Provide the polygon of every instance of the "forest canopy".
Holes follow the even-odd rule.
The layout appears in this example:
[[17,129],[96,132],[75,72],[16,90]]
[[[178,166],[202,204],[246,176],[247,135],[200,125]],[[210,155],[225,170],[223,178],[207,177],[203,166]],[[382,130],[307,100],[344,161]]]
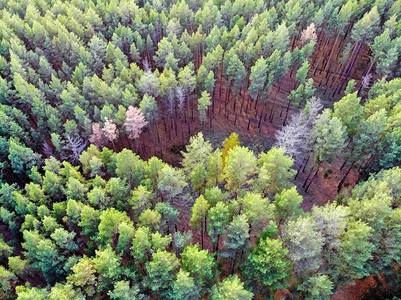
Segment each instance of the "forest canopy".
[[400,297],[401,213],[401,0],[366,1],[362,0],[277,1],[249,0],[89,0],[24,0],[0,1],[0,299],[269,299],[277,295],[307,299],[328,299],[345,286],[370,277],[377,285],[368,296],[387,298]]

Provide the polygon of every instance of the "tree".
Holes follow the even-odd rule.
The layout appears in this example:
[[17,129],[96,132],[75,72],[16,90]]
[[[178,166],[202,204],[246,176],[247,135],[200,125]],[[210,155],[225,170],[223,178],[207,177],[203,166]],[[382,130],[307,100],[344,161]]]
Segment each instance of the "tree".
[[210,96],[209,92],[205,91],[203,92],[202,93],[201,98],[198,99],[198,103],[199,117],[202,124],[204,124],[204,123],[206,119],[206,111],[208,108],[212,103],[210,100],[211,97]]
[[329,274],[333,282],[337,287],[349,283],[355,279],[362,278],[371,272],[367,262],[372,256],[372,252],[374,248],[373,244],[369,240],[372,233],[372,228],[360,221],[349,222],[347,230],[340,236],[341,243],[338,248],[337,255],[330,259],[329,264],[333,266],[330,270]]
[[225,278],[222,282],[217,284],[213,286],[211,300],[221,300],[236,299],[251,300],[253,297],[253,293],[248,291],[244,287],[244,285],[238,277],[237,275],[232,275],[232,276]]
[[238,193],[243,185],[252,182],[251,176],[256,173],[256,159],[252,151],[245,147],[237,146],[228,152],[224,169],[224,175],[227,181],[226,187],[237,197]]
[[195,284],[194,280],[190,275],[190,273],[185,271],[181,269],[178,273],[177,277],[172,286],[172,290],[169,294],[171,299],[184,300],[194,300],[199,299],[200,295],[200,288]]
[[[261,222],[269,218],[272,214],[272,207],[268,198],[264,198],[260,193],[256,194],[248,192],[245,196],[240,198],[238,201],[240,209],[238,210],[242,213],[246,215],[251,226],[257,226]],[[235,202],[231,203],[235,205]]]
[[126,114],[126,120],[124,124],[126,128],[126,129],[129,133],[129,138],[133,139],[137,139],[142,131],[142,128],[147,125],[148,122],[145,119],[141,111],[136,108],[132,106],[129,106],[127,111]]
[[118,177],[124,180],[125,179],[127,183],[131,185],[131,187],[140,185],[143,178],[143,161],[141,161],[138,155],[134,154],[131,150],[124,149],[116,155],[116,173]]
[[[306,187],[305,191],[307,191],[313,180],[317,174],[322,163],[326,161],[330,163],[335,157],[339,155],[344,148],[347,137],[346,129],[341,120],[334,116],[332,116],[332,112],[327,109],[316,119],[311,139],[312,148],[315,154],[314,160],[317,165],[317,168],[312,178],[309,183]],[[308,177],[303,186],[305,186],[309,176]]]
[[233,132],[234,133],[231,133],[229,137],[224,140],[222,146],[223,144],[223,149],[221,150],[222,154],[222,158],[223,166],[224,168],[226,158],[228,155],[229,151],[235,147],[240,145],[240,144],[237,133]]
[[358,129],[362,116],[363,108],[360,104],[361,98],[357,97],[357,93],[353,93],[347,95],[340,100],[334,104],[333,116],[339,119],[346,128],[349,138],[352,138],[356,133]]
[[93,144],[100,148],[102,148],[106,143],[106,138],[103,130],[102,129],[100,124],[96,123],[94,124],[92,124],[92,133],[90,136],[89,141]]
[[120,212],[113,208],[105,210],[100,214],[100,222],[98,228],[98,237],[99,243],[103,245],[112,244],[113,245],[117,243],[117,235],[119,231],[119,225],[124,222],[128,224],[130,223],[130,219],[125,212]]
[[249,87],[249,93],[251,97],[253,100],[257,100],[260,95],[265,87],[267,78],[267,67],[266,60],[261,57],[256,61],[255,65],[251,68],[251,72],[250,77],[251,83]]
[[8,158],[11,162],[11,166],[15,174],[21,174],[28,173],[34,165],[39,166],[41,162],[41,158],[39,154],[34,152],[34,151],[20,143],[19,141],[11,137],[8,141],[9,148],[8,152],[9,152]]
[[110,120],[106,117],[105,118],[105,124],[103,128],[104,135],[108,141],[112,143],[114,151],[116,151],[115,145],[114,142],[117,138],[118,136],[117,126],[112,122],[114,121]]
[[139,218],[139,222],[141,226],[146,227],[148,227],[156,231],[157,230],[159,229],[159,224],[161,220],[161,214],[158,212],[154,210],[148,208],[142,212]]
[[305,292],[305,296],[309,299],[327,299],[332,293],[333,287],[333,283],[332,283],[327,275],[317,274],[316,274],[303,283],[298,287],[298,289]]
[[136,283],[131,286],[129,281],[127,281],[121,280],[123,281],[119,281],[114,284],[114,289],[109,291],[108,291],[107,295],[112,299],[121,300],[140,299],[144,296],[140,293],[140,288]]
[[191,181],[191,187],[194,191],[198,191],[199,196],[206,182],[207,174],[207,172],[205,166],[199,163],[194,167],[189,176]]
[[284,155],[285,149],[281,148],[276,148],[272,147],[267,153],[262,152],[259,156],[258,163],[259,171],[258,178],[255,183],[258,190],[262,192],[262,194],[266,193],[273,194],[281,192],[284,188],[288,188],[290,184],[289,184],[288,180],[295,175],[295,170],[291,169],[293,163],[293,159],[289,157]]
[[294,263],[294,269],[297,274],[306,274],[311,271],[316,269],[320,266],[321,262],[320,254],[324,243],[324,239],[319,232],[315,230],[315,226],[314,219],[309,216],[304,217],[300,217],[295,220],[291,220],[286,223],[284,234],[284,240],[289,251],[289,256]]
[[79,288],[89,296],[93,296],[96,292],[97,279],[95,274],[96,270],[93,263],[90,258],[85,256],[78,261],[72,268],[73,273],[67,277],[67,281],[75,286]]
[[301,32],[301,35],[300,40],[302,44],[303,46],[311,41],[317,42],[317,37],[315,25],[314,23],[311,23],[306,29]]
[[118,230],[118,243],[116,249],[117,252],[122,253],[126,252],[130,249],[133,238],[134,237],[135,229],[132,223],[128,223],[122,222],[123,223],[119,223]]
[[288,253],[288,249],[284,248],[282,242],[274,239],[266,238],[267,239],[260,240],[258,245],[253,249],[247,257],[244,266],[243,273],[248,284],[252,286],[254,291],[266,295],[263,291],[267,289],[270,294],[274,294],[275,291],[280,288],[284,288],[287,286],[287,282],[291,275],[292,264],[286,257]]
[[229,208],[222,202],[218,202],[215,207],[210,207],[208,214],[209,223],[208,229],[208,233],[212,240],[215,244],[214,248],[214,252],[218,252],[219,241],[220,235],[226,231],[230,216],[229,212]]
[[203,287],[208,286],[214,278],[217,264],[213,256],[209,254],[207,250],[201,250],[197,244],[195,245],[187,246],[181,254],[182,258],[183,270],[187,271],[193,277],[194,281],[198,286]]
[[100,250],[95,250],[96,256],[92,260],[94,268],[95,268],[98,275],[98,284],[97,289],[99,293],[106,290],[110,290],[112,284],[120,279],[122,271],[121,268],[121,257],[116,254],[109,246],[108,246]]
[[247,242],[250,236],[250,229],[247,216],[243,214],[233,216],[233,220],[229,224],[227,230],[227,237],[224,241],[225,249],[220,255],[224,257],[229,257],[233,258],[231,270],[233,271],[236,263],[238,259],[241,259],[241,257],[238,257],[243,250],[247,248]]
[[157,115],[157,104],[154,97],[147,94],[145,94],[140,104],[140,110],[147,122],[151,122],[154,121]]
[[302,196],[297,193],[296,187],[289,189],[285,189],[280,193],[276,194],[274,203],[276,219],[280,224],[284,220],[291,217],[297,216],[302,213],[300,206],[303,200]]
[[222,180],[223,176],[223,167],[222,154],[220,149],[216,149],[215,151],[210,154],[208,159],[206,168],[207,172],[207,186],[211,186],[216,185]]
[[177,257],[172,253],[165,251],[158,251],[153,254],[151,262],[146,263],[146,268],[148,272],[145,283],[147,287],[161,297],[163,297],[169,290],[174,283],[174,279],[179,266],[179,261]]
[[22,243],[23,248],[26,250],[25,254],[28,259],[32,262],[32,266],[40,269],[45,277],[46,281],[50,284],[54,282],[63,272],[60,263],[63,258],[59,256],[56,246],[51,240],[45,238],[37,232],[32,232],[27,230],[23,232],[24,238],[24,243]]
[[183,156],[182,164],[187,173],[191,173],[192,169],[196,167],[199,164],[206,166],[207,160],[212,152],[212,147],[210,142],[204,139],[203,134],[204,133],[200,132],[196,135],[191,137],[189,143],[186,147],[186,151],[181,153]]
[[[148,94],[148,97],[158,97],[160,93],[160,84],[159,79],[155,74],[150,71],[146,71],[140,78],[137,82],[136,85],[140,92],[144,95]],[[143,110],[141,109],[142,113],[144,114],[146,119],[148,120]]]
[[151,200],[153,199],[154,195],[148,190],[146,186],[140,185],[134,189],[131,199],[129,202],[132,207],[134,214],[135,219],[137,219],[142,212],[143,211],[150,206],[151,206]]
[[180,194],[187,185],[184,174],[181,169],[176,169],[168,165],[166,165],[160,170],[157,182],[157,187],[161,194],[163,200],[165,196],[170,202],[174,196],[175,197]]
[[193,205],[191,214],[190,225],[194,227],[199,230],[200,228],[201,236],[201,244],[202,250],[204,245],[203,240],[204,232],[206,225],[206,218],[209,207],[209,205],[207,201],[202,194],[196,200],[194,205]]

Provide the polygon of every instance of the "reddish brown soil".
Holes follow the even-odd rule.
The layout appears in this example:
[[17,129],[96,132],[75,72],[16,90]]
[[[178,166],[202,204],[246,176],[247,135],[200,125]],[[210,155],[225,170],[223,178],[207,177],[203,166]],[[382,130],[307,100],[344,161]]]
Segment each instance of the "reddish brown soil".
[[333,297],[332,300],[359,300],[363,298],[369,292],[370,288],[374,288],[376,286],[376,282],[372,276],[371,276],[364,278],[355,280],[355,284],[349,284],[344,286],[337,291]]

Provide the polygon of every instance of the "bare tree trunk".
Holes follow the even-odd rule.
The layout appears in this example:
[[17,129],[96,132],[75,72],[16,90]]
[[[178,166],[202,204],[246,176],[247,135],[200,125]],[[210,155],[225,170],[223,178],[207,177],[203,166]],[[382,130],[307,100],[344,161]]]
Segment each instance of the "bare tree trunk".
[[351,71],[359,54],[363,44],[363,41],[361,41],[354,59],[353,60],[349,68],[345,78],[342,83],[338,91],[339,94],[344,84],[348,78]]
[[337,189],[337,193],[339,193],[340,192],[343,185],[345,181],[353,167],[355,163],[355,162],[354,160],[350,167],[347,171],[342,179],[338,185]]
[[326,42],[324,46],[323,51],[322,51],[318,61],[316,65],[314,70],[313,74],[314,76],[318,67],[318,65],[319,65],[324,53],[325,53],[326,48],[329,42],[329,40],[332,38],[327,38]]
[[305,190],[305,192],[307,192],[314,179],[318,173],[318,172],[323,161],[321,162],[320,162],[316,170],[316,171],[310,181]]

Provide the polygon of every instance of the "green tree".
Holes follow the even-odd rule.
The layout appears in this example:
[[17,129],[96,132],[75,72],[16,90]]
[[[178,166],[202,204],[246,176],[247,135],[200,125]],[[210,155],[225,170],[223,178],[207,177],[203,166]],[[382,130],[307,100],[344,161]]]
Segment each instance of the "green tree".
[[143,298],[143,294],[140,293],[140,289],[138,285],[134,284],[131,286],[129,281],[127,281],[121,280],[123,281],[119,281],[114,284],[114,289],[107,292],[108,296],[112,299],[120,300],[141,299]]
[[198,103],[199,117],[202,124],[204,124],[204,123],[206,119],[206,111],[208,108],[212,103],[210,100],[211,98],[209,92],[205,91],[201,93],[201,98],[198,99]]
[[209,207],[209,205],[207,201],[202,194],[196,199],[195,203],[192,208],[190,223],[191,226],[201,231],[201,246],[203,250],[204,242],[203,244],[204,231],[206,227],[206,218]]
[[158,251],[153,254],[151,262],[146,263],[146,267],[148,274],[146,278],[146,286],[160,297],[164,297],[174,283],[174,279],[178,270],[179,266],[179,261],[177,257],[173,254],[166,251]]
[[11,162],[11,166],[15,174],[22,174],[29,173],[33,166],[39,166],[41,162],[41,158],[39,154],[36,153],[31,149],[25,146],[16,139],[10,138],[8,142],[9,148],[8,152],[9,152],[8,158]]
[[338,118],[346,128],[349,138],[353,139],[352,138],[356,133],[360,125],[362,117],[363,108],[360,104],[361,98],[357,97],[357,93],[353,93],[347,95],[337,102],[334,105],[333,117]]
[[194,191],[198,191],[199,196],[206,182],[207,174],[207,170],[206,172],[205,166],[199,163],[194,167],[189,176],[191,181],[191,187]]
[[262,152],[259,156],[258,162],[259,172],[258,177],[255,183],[255,187],[263,194],[267,192],[271,195],[281,192],[282,190],[290,186],[289,179],[295,175],[295,170],[291,169],[293,165],[293,159],[285,155],[285,149],[281,148],[277,148],[273,147],[266,153]]
[[278,289],[287,287],[287,281],[291,275],[292,264],[287,258],[288,250],[284,248],[282,242],[274,239],[267,238],[263,240],[260,240],[258,245],[253,249],[247,257],[244,266],[243,273],[248,284],[253,285],[255,292],[266,296],[265,291],[272,295]]
[[189,300],[194,300],[199,299],[200,295],[200,288],[195,284],[194,280],[190,275],[190,273],[185,271],[181,269],[178,273],[177,277],[172,286],[172,290],[169,294],[170,299],[184,300],[188,299]]
[[300,205],[303,200],[302,196],[297,193],[296,187],[292,187],[294,188],[284,190],[280,193],[275,195],[275,199],[274,203],[276,219],[280,225],[283,220],[291,217],[295,217],[302,213],[302,208],[301,210]]
[[256,173],[256,158],[253,152],[245,147],[237,146],[230,150],[226,158],[224,169],[224,175],[227,182],[226,187],[237,197],[238,193],[241,189],[243,185],[252,183],[252,179],[249,178]]
[[249,93],[251,97],[253,100],[257,100],[261,94],[265,87],[267,78],[267,67],[266,60],[261,57],[256,61],[255,65],[251,68],[251,72],[250,77],[251,83],[249,87]]
[[232,276],[225,278],[222,282],[217,284],[213,286],[211,300],[223,300],[236,299],[251,300],[253,297],[253,293],[248,291],[244,287],[244,285],[238,277],[237,275],[232,275]]
[[211,238],[212,242],[215,243],[214,252],[218,252],[219,241],[220,235],[226,231],[230,216],[229,209],[223,202],[218,202],[215,207],[210,207],[208,214],[209,223],[208,221],[208,233]]
[[185,181],[185,177],[181,169],[176,169],[166,164],[160,171],[158,176],[157,187],[161,194],[162,199],[166,198],[171,201],[173,197],[175,197],[180,194],[187,185],[187,182]]
[[182,164],[187,173],[189,173],[199,164],[205,165],[208,159],[212,152],[212,147],[210,142],[204,139],[202,131],[196,135],[191,137],[189,143],[186,147],[186,151],[181,153],[183,156]]
[[224,241],[225,248],[224,252],[219,254],[223,257],[231,257],[232,259],[231,270],[233,271],[235,267],[237,260],[241,260],[240,254],[243,250],[247,248],[248,244],[247,242],[250,236],[250,229],[247,216],[243,214],[239,215],[233,216],[233,220],[229,224],[227,230],[227,237]]
[[134,154],[131,150],[124,149],[116,155],[116,173],[119,178],[126,181],[131,187],[135,186],[139,186],[143,178],[143,161],[141,161],[138,155]]
[[318,299],[327,299],[332,293],[333,288],[333,284],[330,280],[327,275],[317,274],[316,274],[303,283],[297,289],[305,292],[305,296],[309,299],[317,300]]
[[330,259],[329,265],[333,266],[330,270],[329,274],[333,282],[337,287],[349,283],[355,279],[362,278],[370,273],[370,268],[367,262],[372,256],[372,252],[374,249],[374,245],[369,240],[372,234],[372,228],[360,221],[350,222],[348,225],[347,231],[342,234],[340,238],[341,243],[338,248],[337,255]]
[[223,168],[222,153],[220,149],[216,149],[214,152],[210,153],[206,164],[207,176],[207,186],[211,186],[216,185],[222,180],[223,176]]
[[183,270],[187,271],[193,277],[194,281],[198,286],[203,287],[207,286],[211,283],[214,278],[216,271],[217,264],[213,256],[208,253],[208,250],[201,250],[198,244],[195,245],[187,246],[184,250],[181,255],[182,258]]
[[117,236],[119,229],[119,225],[124,222],[128,224],[131,222],[129,218],[125,212],[120,212],[113,208],[103,211],[100,215],[100,222],[98,228],[99,233],[98,234],[98,238],[99,242],[103,245],[112,244],[117,244]]

